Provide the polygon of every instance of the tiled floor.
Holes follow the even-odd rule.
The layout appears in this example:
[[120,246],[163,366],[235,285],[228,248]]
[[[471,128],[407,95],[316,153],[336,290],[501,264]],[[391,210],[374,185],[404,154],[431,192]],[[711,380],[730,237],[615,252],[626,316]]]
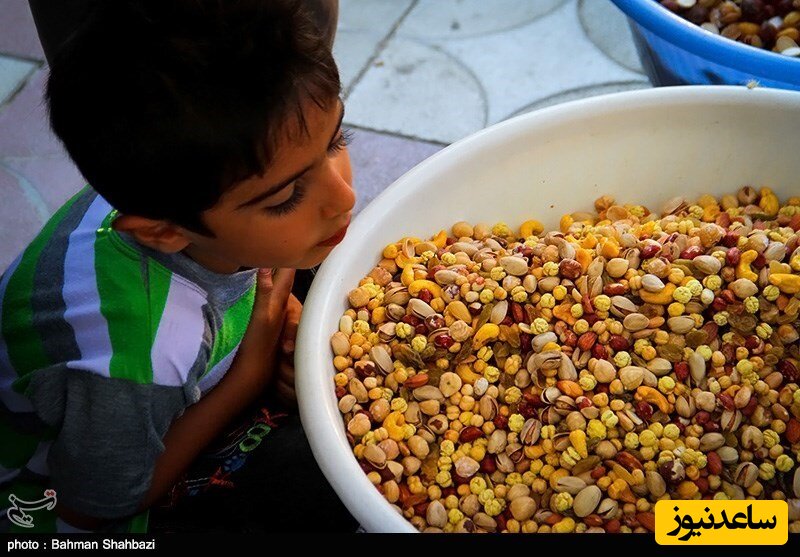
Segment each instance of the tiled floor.
[[[408,169],[446,145],[484,127],[537,108],[582,97],[650,86],[641,71],[624,18],[608,0],[340,0],[340,17],[335,53],[341,72],[347,107],[345,122],[357,131],[351,148],[359,210]],[[40,97],[47,73],[26,0],[0,0],[0,234],[0,272],[30,240],[50,213],[83,183],[79,174],[48,129]]]

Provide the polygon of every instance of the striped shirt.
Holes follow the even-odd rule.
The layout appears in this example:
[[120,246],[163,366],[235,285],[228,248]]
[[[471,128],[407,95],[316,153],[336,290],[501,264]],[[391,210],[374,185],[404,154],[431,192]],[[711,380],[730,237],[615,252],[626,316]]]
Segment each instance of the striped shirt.
[[111,227],[116,211],[88,186],[63,205],[0,278],[0,532],[60,531],[66,526],[48,509],[27,512],[34,527],[27,528],[6,516],[12,501],[40,501],[45,490],[55,490],[58,501],[84,515],[117,520],[111,529],[137,531],[146,530],[146,514],[130,520],[148,490],[155,461],[164,448],[162,439],[173,420],[217,383],[230,367],[249,321],[255,294],[255,269],[226,275],[211,272],[183,254],[165,254],[143,246]]

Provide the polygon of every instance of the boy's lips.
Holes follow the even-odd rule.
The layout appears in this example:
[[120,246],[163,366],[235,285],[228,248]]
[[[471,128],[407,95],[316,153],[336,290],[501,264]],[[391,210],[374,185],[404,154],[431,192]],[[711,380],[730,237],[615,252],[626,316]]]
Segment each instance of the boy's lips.
[[341,242],[344,238],[350,223],[350,218],[348,217],[347,224],[332,236],[324,241],[319,243],[318,246],[328,247],[336,245]]

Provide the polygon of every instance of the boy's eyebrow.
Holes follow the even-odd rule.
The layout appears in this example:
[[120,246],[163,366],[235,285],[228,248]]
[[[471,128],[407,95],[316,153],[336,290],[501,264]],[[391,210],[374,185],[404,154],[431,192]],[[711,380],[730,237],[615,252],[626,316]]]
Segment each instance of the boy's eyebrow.
[[[265,199],[277,193],[304,174],[315,164],[313,162],[301,170],[293,175],[251,199],[240,204],[235,209],[239,209],[256,204]],[[329,141],[328,145],[332,145],[341,127],[344,115],[344,104],[340,101],[340,113],[338,121],[333,133]]]

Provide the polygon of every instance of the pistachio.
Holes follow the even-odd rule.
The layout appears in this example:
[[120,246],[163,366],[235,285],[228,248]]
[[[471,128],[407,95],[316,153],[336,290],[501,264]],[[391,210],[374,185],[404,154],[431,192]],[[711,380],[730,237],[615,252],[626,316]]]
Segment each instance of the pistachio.
[[555,343],[558,339],[557,335],[552,332],[546,332],[536,336],[532,338],[531,344],[533,351],[538,353],[542,351],[543,347],[549,343]]
[[393,370],[393,360],[388,350],[382,345],[374,346],[370,351],[370,359],[377,365],[379,370],[385,375]]
[[645,370],[643,368],[636,366],[626,366],[619,370],[619,378],[626,391],[633,391],[641,385],[644,379],[644,374]]
[[512,473],[515,469],[514,463],[508,455],[504,452],[499,452],[496,457],[496,465],[498,470],[504,473]]
[[661,279],[656,276],[652,274],[645,274],[641,280],[642,286],[645,290],[649,292],[656,293],[661,292],[665,287],[665,285]]
[[651,495],[656,498],[660,498],[666,493],[667,487],[663,477],[656,471],[650,471],[645,472],[645,479],[647,488]]
[[747,406],[752,396],[753,392],[751,387],[747,385],[744,385],[737,391],[734,397],[734,402],[736,407],[741,409]]
[[580,492],[585,489],[587,485],[585,481],[580,478],[573,476],[559,477],[556,483],[555,490],[557,492],[566,492],[572,495],[576,495]]
[[649,319],[644,315],[640,313],[631,313],[626,315],[623,321],[623,325],[625,329],[632,332],[636,332],[645,329],[649,326]]
[[369,396],[366,388],[360,380],[356,378],[352,378],[349,382],[349,392],[356,398],[357,402],[361,403],[365,403],[369,400]]
[[600,458],[605,460],[614,458],[618,451],[614,444],[606,440],[602,440],[595,448],[595,452]]
[[694,352],[688,357],[688,362],[692,379],[699,384],[706,378],[706,363],[704,358],[696,352]]
[[440,435],[444,433],[448,428],[449,424],[447,417],[441,414],[439,414],[434,416],[427,420],[426,424],[429,429],[435,434]]
[[754,296],[758,291],[758,286],[752,281],[748,279],[743,278],[736,280],[729,285],[730,290],[732,290],[737,297],[741,299],[744,299],[750,296]]
[[438,528],[444,528],[448,522],[447,511],[444,506],[440,501],[432,501],[428,506],[426,512],[426,520],[429,525]]
[[536,443],[539,439],[542,426],[542,423],[538,420],[531,418],[525,422],[519,435],[519,439],[523,444],[532,445]]
[[335,333],[331,338],[331,344],[333,351],[336,356],[346,356],[350,351],[350,343],[347,335],[340,331]]
[[763,432],[757,427],[750,425],[742,428],[741,437],[741,444],[744,449],[753,450],[759,449],[763,445],[764,439]]
[[577,494],[574,499],[573,506],[573,512],[579,517],[585,517],[593,513],[598,507],[602,498],[602,492],[599,487],[593,485],[582,488]]
[[434,279],[437,283],[441,285],[445,285],[454,284],[461,275],[455,271],[447,269],[437,271],[434,275]]
[[597,360],[593,372],[596,379],[601,383],[609,383],[616,378],[616,371],[613,365],[609,362],[605,360]]
[[486,420],[493,420],[496,416],[499,409],[499,405],[497,401],[493,396],[485,395],[480,399],[479,406],[479,414]]
[[505,450],[507,442],[507,435],[505,431],[496,429],[490,436],[487,446],[487,451],[491,454],[497,454]]
[[401,306],[406,306],[409,302],[411,298],[407,288],[404,286],[398,286],[387,289],[384,296],[384,301],[387,305],[394,304]]
[[339,401],[338,406],[341,413],[346,414],[350,412],[353,408],[357,402],[357,400],[355,396],[351,394],[345,394]]
[[433,416],[439,414],[441,407],[441,403],[436,400],[426,400],[419,403],[419,409],[421,413],[427,416]]
[[527,274],[529,268],[527,262],[520,257],[512,256],[504,257],[499,260],[501,266],[508,274],[516,276],[523,276]]
[[729,410],[725,410],[722,414],[720,420],[720,424],[723,430],[724,431],[729,432],[737,430],[741,422],[742,417],[742,413],[737,410],[733,411]]
[[649,361],[646,366],[649,371],[653,373],[656,377],[660,377],[667,374],[671,372],[673,367],[671,363],[667,360],[663,358],[657,357]]
[[705,453],[716,450],[725,444],[725,439],[723,435],[719,433],[711,432],[703,435],[700,440],[699,450]]
[[639,311],[639,307],[629,299],[623,296],[616,295],[611,298],[612,305],[611,306],[611,312],[615,315],[622,318],[631,313],[635,313]]
[[759,470],[757,466],[751,462],[746,462],[740,464],[736,469],[734,476],[735,483],[746,489],[752,486],[757,481]]
[[439,402],[443,402],[445,398],[443,394],[439,389],[431,385],[427,385],[414,389],[413,394],[414,398],[418,401],[435,400]]
[[396,322],[389,322],[385,323],[378,328],[378,333],[381,340],[385,342],[389,342],[396,337]]
[[462,457],[454,462],[455,470],[459,477],[464,478],[469,478],[476,474],[480,467],[479,463],[469,457]]
[[737,462],[739,458],[739,454],[734,447],[725,446],[720,448],[716,451],[722,462],[727,465],[733,464]]
[[701,255],[694,258],[692,261],[694,268],[705,275],[713,275],[718,273],[721,268],[721,263],[717,258],[707,255]]
[[628,260],[621,258],[612,258],[606,265],[606,272],[613,278],[618,278],[623,276],[627,271],[629,267],[629,263]]
[[675,317],[670,317],[667,321],[667,325],[672,332],[678,334],[686,334],[696,326],[695,320],[687,316],[679,316]]
[[676,398],[675,406],[677,414],[684,418],[691,418],[696,412],[695,402],[693,398],[681,396]]
[[475,525],[482,530],[486,532],[494,532],[497,528],[497,521],[493,518],[485,513],[479,512],[473,516],[473,521]]
[[610,498],[606,498],[601,501],[597,507],[596,512],[599,515],[603,518],[608,519],[614,518],[618,514],[619,510],[619,504],[614,500]]
[[509,508],[514,519],[519,522],[523,522],[531,518],[537,509],[536,501],[530,497],[518,497],[510,502]]
[[364,458],[377,468],[384,468],[386,465],[386,454],[381,448],[376,445],[367,445],[364,450]]

